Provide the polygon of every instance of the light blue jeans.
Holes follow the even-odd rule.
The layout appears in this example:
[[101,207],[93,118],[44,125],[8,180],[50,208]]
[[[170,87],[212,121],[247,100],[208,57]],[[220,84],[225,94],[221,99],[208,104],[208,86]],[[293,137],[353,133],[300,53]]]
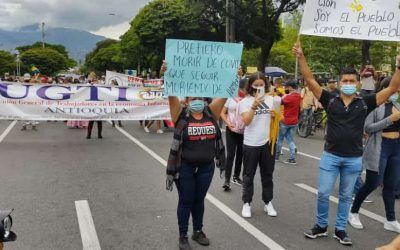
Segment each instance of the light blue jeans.
[[362,168],[362,157],[341,157],[327,152],[323,152],[320,163],[319,184],[318,188],[317,211],[317,224],[323,228],[328,226],[329,204],[329,198],[335,185],[336,180],[339,174],[340,176],[339,191],[339,201],[335,227],[339,230],[345,230],[348,216],[352,201],[352,196],[356,180]]
[[295,159],[295,152],[296,146],[293,137],[297,127],[297,125],[286,125],[281,122],[280,125],[279,134],[276,146],[276,154],[278,157],[281,151],[283,141],[285,138],[289,146],[290,152],[289,159]]

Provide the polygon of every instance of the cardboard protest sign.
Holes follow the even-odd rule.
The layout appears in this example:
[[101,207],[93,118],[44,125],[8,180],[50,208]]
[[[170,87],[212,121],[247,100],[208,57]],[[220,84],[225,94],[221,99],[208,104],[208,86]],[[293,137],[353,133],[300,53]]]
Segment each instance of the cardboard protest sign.
[[237,72],[240,65],[243,48],[242,44],[227,43],[200,41],[166,39],[166,54],[167,70],[164,76],[165,86],[165,95],[171,96],[213,97],[236,97],[238,92],[239,80]]
[[346,1],[340,0],[307,0],[304,12],[300,34],[330,37],[370,40],[393,41],[400,41],[400,1],[396,0],[350,0]]

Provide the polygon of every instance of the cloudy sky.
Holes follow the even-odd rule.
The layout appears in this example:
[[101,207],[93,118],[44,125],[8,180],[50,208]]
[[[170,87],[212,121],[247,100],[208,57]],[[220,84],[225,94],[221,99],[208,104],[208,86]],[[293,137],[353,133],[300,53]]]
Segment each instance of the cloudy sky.
[[56,27],[63,27],[79,29],[89,31],[93,33],[116,39],[129,29],[129,23],[142,7],[146,5],[150,0],[0,0],[0,29],[10,30],[31,24],[45,22],[47,26]]

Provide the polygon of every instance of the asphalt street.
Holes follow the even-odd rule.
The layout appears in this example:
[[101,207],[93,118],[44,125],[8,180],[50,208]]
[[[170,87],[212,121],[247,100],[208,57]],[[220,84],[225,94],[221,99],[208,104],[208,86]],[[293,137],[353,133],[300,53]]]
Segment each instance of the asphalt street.
[[[169,192],[165,190],[165,165],[173,133],[167,130],[164,134],[156,134],[154,128],[149,135],[143,131],[138,122],[125,122],[122,129],[112,128],[110,124],[104,123],[103,139],[85,139],[85,129],[70,129],[62,122],[40,122],[37,131],[20,131],[20,121],[14,127],[11,121],[0,121],[0,209],[15,208],[13,230],[19,235],[16,242],[6,244],[5,249],[82,249],[84,245],[85,230],[79,226],[76,201],[87,201],[90,208],[89,218],[93,223],[101,249],[178,249],[178,235],[176,214],[177,198],[176,190]],[[267,217],[261,199],[261,182],[258,175],[255,179],[255,193],[252,207],[253,215],[251,219],[241,219],[241,187],[232,183],[232,192],[224,192],[221,187],[223,181],[216,170],[206,203],[205,225],[204,230],[211,241],[211,246],[203,247],[191,242],[194,249],[323,249],[348,249],[332,238],[337,204],[331,201],[329,237],[311,240],[305,238],[302,232],[314,224],[315,205],[316,195],[311,191],[317,187],[318,160],[323,148],[323,136],[319,133],[306,139],[295,138],[300,153],[297,158],[298,164],[294,166],[277,162],[274,177],[275,188],[273,203],[278,213],[276,218]],[[356,230],[348,226],[348,232],[354,243],[352,249],[373,249],[392,240],[397,235],[384,230],[380,218],[385,215],[380,191],[376,190],[370,198],[375,202],[362,205],[370,216],[360,215],[365,230]],[[333,196],[338,198],[336,189]],[[397,203],[395,211],[400,211]]]

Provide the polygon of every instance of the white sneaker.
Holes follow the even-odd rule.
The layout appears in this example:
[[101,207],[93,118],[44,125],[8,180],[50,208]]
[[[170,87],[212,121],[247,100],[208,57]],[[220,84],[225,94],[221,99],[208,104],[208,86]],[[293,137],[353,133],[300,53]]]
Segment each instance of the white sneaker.
[[147,133],[151,132],[150,131],[148,127],[144,126],[144,131]]
[[249,203],[245,203],[243,206],[242,211],[242,217],[247,218],[251,218],[251,207]]
[[363,229],[363,226],[359,218],[359,214],[357,213],[351,213],[350,211],[348,218],[348,222],[353,228],[358,229]]
[[272,202],[270,202],[264,206],[264,210],[268,215],[272,217],[276,217],[277,215],[277,213],[272,204]]
[[397,221],[386,221],[384,224],[384,229],[388,230],[389,231],[400,233],[400,223]]
[[163,134],[165,132],[163,130],[159,129],[158,131],[157,129],[157,134]]

